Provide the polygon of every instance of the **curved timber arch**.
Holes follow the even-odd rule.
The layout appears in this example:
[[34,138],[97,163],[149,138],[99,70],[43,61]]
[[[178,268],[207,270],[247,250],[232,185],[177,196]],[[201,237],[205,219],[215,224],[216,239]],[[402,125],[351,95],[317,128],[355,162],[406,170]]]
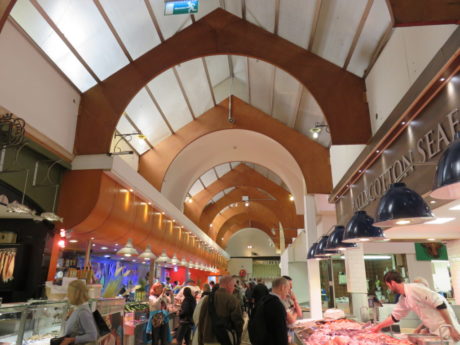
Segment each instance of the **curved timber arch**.
[[269,200],[266,198],[266,194],[252,187],[238,187],[219,200],[214,204],[207,206],[200,218],[199,226],[203,229],[207,229],[209,226],[223,209],[228,206],[236,203],[243,204],[242,199],[243,195],[248,196],[251,201],[250,204],[255,203],[263,206],[271,210],[286,227],[294,227],[299,228],[303,227],[303,215],[296,216],[295,209],[293,203],[287,198],[284,200],[273,199],[275,200]]
[[[250,188],[255,190],[260,189],[270,194],[281,202],[289,200],[290,193],[280,186],[245,164],[240,164],[198,193],[193,196],[193,202],[184,204],[184,213],[197,224],[203,224],[202,218],[205,213],[212,213],[211,209],[223,208],[233,201],[224,202],[220,200],[211,206],[208,205],[215,195],[231,187],[238,187],[240,190]],[[293,212],[296,213],[295,207],[293,202],[289,201],[289,206],[291,206]],[[266,195],[257,198],[268,198]]]
[[284,70],[295,78],[309,90],[322,109],[331,131],[332,144],[347,144],[366,143],[371,134],[368,107],[364,100],[365,87],[364,80],[298,46],[291,43],[221,9],[217,9],[148,52],[89,90],[82,95],[78,119],[75,147],[76,154],[93,154],[109,152],[110,144],[117,122],[133,97],[151,80],[164,71],[186,61],[210,55],[228,54],[248,56],[263,60]]

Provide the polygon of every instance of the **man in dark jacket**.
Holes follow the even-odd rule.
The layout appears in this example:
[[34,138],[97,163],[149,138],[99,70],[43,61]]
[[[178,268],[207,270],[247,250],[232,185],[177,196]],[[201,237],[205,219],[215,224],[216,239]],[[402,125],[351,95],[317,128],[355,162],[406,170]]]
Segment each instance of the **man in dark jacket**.
[[271,293],[261,298],[257,303],[249,324],[249,333],[252,345],[288,345],[288,332],[285,306],[282,301],[285,300],[290,289],[289,281],[283,277],[275,279],[272,283],[272,289]]
[[227,321],[227,323],[232,329],[236,336],[236,342],[232,345],[239,345],[241,341],[241,336],[244,323],[240,303],[232,294],[234,289],[235,281],[231,276],[225,276],[220,279],[219,288],[213,295],[206,296],[202,303],[198,325],[198,345],[219,344],[213,332],[213,321],[209,306],[209,299],[213,297],[215,310],[218,317]]

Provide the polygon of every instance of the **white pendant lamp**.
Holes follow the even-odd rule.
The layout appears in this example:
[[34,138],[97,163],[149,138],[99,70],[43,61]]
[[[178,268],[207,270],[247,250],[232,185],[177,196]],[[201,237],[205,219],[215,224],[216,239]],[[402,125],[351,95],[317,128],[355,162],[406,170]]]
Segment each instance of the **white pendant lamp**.
[[172,259],[171,260],[171,264],[175,266],[179,263],[179,261],[176,255],[177,254],[174,254]]
[[188,267],[188,263],[185,258],[183,258],[180,263],[180,266],[187,267]]
[[190,269],[194,269],[195,268],[195,264],[191,261],[190,260],[188,266]]
[[147,260],[153,260],[157,257],[156,256],[151,250],[151,246],[149,245],[147,245],[145,251],[139,255],[139,258]]
[[125,246],[117,252],[117,255],[123,256],[130,257],[133,255],[138,255],[138,251],[133,247],[132,243],[132,239],[128,239],[128,240]]
[[167,255],[165,251],[163,251],[161,255],[157,258],[156,262],[160,264],[165,264],[169,262],[170,260],[170,259]]

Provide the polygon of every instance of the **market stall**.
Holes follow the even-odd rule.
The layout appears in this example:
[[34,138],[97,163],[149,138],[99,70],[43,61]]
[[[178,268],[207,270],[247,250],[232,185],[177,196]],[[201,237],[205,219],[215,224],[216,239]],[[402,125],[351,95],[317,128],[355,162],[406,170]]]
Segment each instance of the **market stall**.
[[439,336],[401,333],[396,334],[392,333],[387,334],[383,333],[375,333],[370,330],[373,324],[369,323],[365,324],[348,319],[328,320],[318,320],[304,319],[296,322],[295,327],[295,342],[299,345],[399,345],[428,344],[432,345],[451,344],[448,340],[442,340]]

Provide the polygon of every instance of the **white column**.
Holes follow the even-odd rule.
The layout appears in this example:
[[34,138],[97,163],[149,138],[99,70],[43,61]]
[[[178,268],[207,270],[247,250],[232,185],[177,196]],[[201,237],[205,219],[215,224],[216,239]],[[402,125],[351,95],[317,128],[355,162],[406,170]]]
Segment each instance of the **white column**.
[[366,273],[365,269],[363,244],[358,244],[358,248],[351,248],[346,250],[345,255],[345,263],[347,282],[347,291],[351,294],[353,310],[353,314],[357,319],[361,319],[361,309],[368,306]]
[[446,246],[450,264],[450,269],[452,280],[452,285],[456,304],[460,304],[460,240],[453,240],[447,242]]
[[[308,281],[310,312],[311,318],[316,319],[322,319],[322,311],[321,292],[320,277],[319,262],[315,260],[308,260]],[[306,233],[305,240],[305,245],[307,249],[317,240],[318,236],[316,226],[316,209],[315,200],[313,195],[305,195],[305,203],[304,217]]]

